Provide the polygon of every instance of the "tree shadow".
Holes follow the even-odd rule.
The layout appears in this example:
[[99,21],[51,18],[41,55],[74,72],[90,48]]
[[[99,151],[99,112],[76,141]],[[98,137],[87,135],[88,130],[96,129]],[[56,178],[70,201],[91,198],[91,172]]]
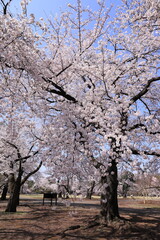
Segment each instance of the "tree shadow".
[[149,209],[151,208],[143,209],[124,208],[120,210],[121,214],[129,215],[130,219],[128,220],[122,217],[119,221],[104,225],[93,227],[91,231],[88,231],[88,229],[80,229],[73,232],[66,232],[64,236],[63,234],[63,239],[70,240],[82,239],[97,240],[101,239],[112,240],[129,240],[127,239],[134,240],[156,240],[160,239],[160,219],[159,217],[160,209]]
[[[21,239],[28,240],[46,240],[55,236],[57,235],[50,232],[51,231],[41,233],[37,231],[36,233],[32,231],[20,229],[14,229],[10,228],[6,233],[6,229],[1,229],[0,232],[0,239],[3,240],[23,240]],[[33,228],[38,227],[35,225],[33,225]]]
[[[1,223],[0,232],[0,239],[3,240],[57,240],[61,239],[68,240],[97,240],[101,239],[112,240],[156,240],[160,239],[160,224],[159,226],[160,218],[160,209],[156,208],[146,208],[142,209],[134,208],[120,208],[120,214],[128,219],[125,221],[123,217],[119,222],[111,224],[98,224],[100,225],[93,224],[93,226],[88,229],[87,225],[92,217],[93,220],[93,212],[98,213],[99,208],[99,204],[91,204],[81,203],[72,204],[71,209],[75,207],[79,209],[72,220],[68,214],[69,212],[69,208],[64,208],[64,205],[59,204],[57,207],[48,205],[43,206],[42,203],[38,204],[26,204],[23,202],[21,206],[24,208],[24,212],[20,211],[15,214],[9,213],[1,213]],[[80,228],[71,230],[65,230],[68,225],[72,226],[77,223],[80,224]],[[93,208],[97,211],[92,211]],[[63,224],[67,224],[64,227]],[[87,211],[90,209],[90,212]]]

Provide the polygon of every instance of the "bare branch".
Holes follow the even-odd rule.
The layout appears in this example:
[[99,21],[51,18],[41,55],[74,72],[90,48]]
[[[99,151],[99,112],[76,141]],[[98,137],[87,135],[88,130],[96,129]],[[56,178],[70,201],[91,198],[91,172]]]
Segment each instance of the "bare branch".
[[[152,152],[147,151],[143,151],[144,154],[150,156],[155,156],[160,157],[160,153],[154,151]],[[137,155],[141,155],[141,152],[139,150],[132,148],[129,149],[132,151],[132,154]]]
[[[58,95],[62,96],[68,100],[73,102],[76,103],[78,102],[74,97],[66,93],[62,88],[63,87],[61,87],[55,83],[50,79],[45,79],[47,78],[42,77],[42,79],[49,83],[54,87],[57,88],[56,89],[46,88],[47,91]],[[55,90],[57,89],[58,89],[59,90]]]
[[128,131],[131,131],[137,129],[141,127],[144,127],[144,129],[147,133],[147,128],[144,124],[140,123],[139,123],[137,124],[136,124],[129,128]]
[[30,155],[23,157],[18,158],[14,160],[16,162],[26,160],[29,158],[30,158],[36,155],[36,153],[37,155],[39,151],[37,151],[32,154],[34,155]]
[[42,165],[42,161],[41,161],[38,167],[27,175],[22,181],[21,183],[21,187],[28,179],[28,178],[38,171]]
[[3,14],[6,15],[7,13],[7,8],[11,2],[13,0],[10,0],[5,4],[3,0],[1,0],[1,2],[3,6]]
[[34,137],[39,140],[44,142],[44,139],[43,139],[39,137],[32,131],[31,131]]
[[160,134],[160,131],[152,132],[151,132],[147,129],[146,125],[141,123],[138,123],[134,125],[127,130],[130,131],[137,129],[141,127],[143,127],[143,130],[148,133],[152,135]]
[[4,140],[4,141],[17,150],[17,155],[19,159],[22,158],[18,147],[14,144],[8,141]]
[[30,148],[28,154],[31,152],[34,146],[34,143]]
[[144,101],[145,100],[139,99],[145,106],[149,113],[150,115],[151,113],[151,111],[148,106]]
[[153,78],[149,80],[148,81],[144,88],[136,95],[135,96],[131,98],[131,102],[133,103],[140,99],[141,97],[147,93],[151,84],[152,83],[156,81],[159,81],[160,79],[160,77],[156,77],[154,78]]

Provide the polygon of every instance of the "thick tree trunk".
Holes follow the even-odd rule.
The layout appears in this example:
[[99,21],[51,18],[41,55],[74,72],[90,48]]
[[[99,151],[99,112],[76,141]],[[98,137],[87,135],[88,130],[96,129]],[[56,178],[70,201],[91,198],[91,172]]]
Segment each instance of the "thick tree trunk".
[[101,178],[101,181],[103,188],[101,196],[101,214],[103,218],[107,221],[111,221],[116,219],[119,218],[118,200],[117,191],[118,184],[117,175],[117,165],[115,161],[113,159],[111,163],[113,165],[109,167],[108,168],[106,174],[106,175]]
[[13,190],[10,195],[9,201],[8,202],[7,207],[5,211],[6,212],[16,212],[17,207],[19,204],[19,199],[21,184],[21,180],[22,172],[20,172],[18,178],[17,176],[17,180],[15,181]]
[[8,184],[5,184],[3,188],[2,195],[1,196],[1,200],[6,200],[6,198],[8,190]]
[[[10,183],[11,187],[10,187],[11,189],[10,196],[7,207],[5,211],[8,212],[16,212],[16,209],[19,204],[19,199],[21,186],[26,182],[28,178],[39,170],[42,164],[42,162],[41,161],[39,165],[34,171],[30,172],[22,181],[23,170],[21,160],[19,163],[19,169],[18,176],[15,182],[14,177],[13,173],[10,179]],[[20,158],[21,158],[21,155],[17,156]]]
[[16,212],[16,209],[19,203],[20,185],[21,186],[19,183],[19,182],[16,181],[14,188],[13,193],[11,193],[8,203],[7,207],[5,211],[6,212]]
[[11,194],[13,191],[15,183],[15,177],[13,173],[10,173],[8,179],[8,192]]

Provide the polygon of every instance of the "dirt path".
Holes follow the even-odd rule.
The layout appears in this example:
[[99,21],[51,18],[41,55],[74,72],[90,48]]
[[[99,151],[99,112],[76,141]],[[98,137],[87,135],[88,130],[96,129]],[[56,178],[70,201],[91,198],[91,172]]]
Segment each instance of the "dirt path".
[[124,221],[122,220],[113,224],[105,225],[99,222],[95,216],[99,214],[99,205],[98,201],[75,202],[71,207],[69,203],[65,205],[59,203],[57,207],[55,206],[46,205],[42,206],[41,203],[29,201],[21,201],[21,206],[18,207],[18,212],[14,214],[8,214],[4,212],[6,203],[0,202],[0,240],[57,240],[61,239],[68,240],[84,240],[82,239],[94,240],[156,240],[160,239],[160,227],[158,223],[160,222],[160,208],[157,207],[160,201],[145,205],[145,206],[137,201],[127,200],[120,200],[120,215],[130,221]]

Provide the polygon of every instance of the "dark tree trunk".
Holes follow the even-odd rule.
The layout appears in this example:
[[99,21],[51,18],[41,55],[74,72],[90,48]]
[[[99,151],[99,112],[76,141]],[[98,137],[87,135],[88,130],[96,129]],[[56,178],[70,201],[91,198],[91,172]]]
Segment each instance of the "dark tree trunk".
[[2,195],[1,196],[1,200],[6,200],[6,198],[8,190],[8,184],[5,184],[3,188]]
[[10,195],[9,201],[8,202],[7,207],[5,211],[6,212],[16,212],[16,209],[19,204],[19,198],[21,183],[21,178],[18,177],[15,183],[13,191]]
[[[28,178],[39,170],[42,164],[42,163],[41,161],[39,165],[34,171],[30,172],[22,181],[23,170],[21,160],[19,163],[19,171],[18,176],[15,182],[13,179],[13,176],[11,179],[12,184],[10,185],[13,185],[13,189],[11,186],[11,191],[10,196],[7,207],[5,211],[8,212],[16,212],[16,209],[19,204],[19,199],[21,186],[26,182]],[[21,156],[18,157],[21,158]]]
[[86,197],[87,199],[91,199],[92,197],[95,185],[95,181],[92,181],[91,183],[91,187],[87,189],[87,193]]
[[22,170],[21,163],[20,161],[19,170],[18,176],[15,182],[14,183],[13,191],[10,193],[10,197],[8,202],[7,207],[5,211],[6,212],[16,212],[17,207],[19,204],[19,199],[21,184],[21,180],[23,172]]
[[122,187],[122,189],[123,193],[122,191],[123,198],[127,198],[127,193],[129,189],[129,185],[126,183],[124,183]]
[[106,175],[101,178],[101,181],[103,189],[102,191],[101,198],[101,214],[103,218],[107,221],[111,221],[117,219],[115,218],[119,218],[118,200],[117,191],[118,184],[117,175],[117,165],[115,161],[113,159],[111,163],[112,165],[113,166],[109,166],[107,170]]

